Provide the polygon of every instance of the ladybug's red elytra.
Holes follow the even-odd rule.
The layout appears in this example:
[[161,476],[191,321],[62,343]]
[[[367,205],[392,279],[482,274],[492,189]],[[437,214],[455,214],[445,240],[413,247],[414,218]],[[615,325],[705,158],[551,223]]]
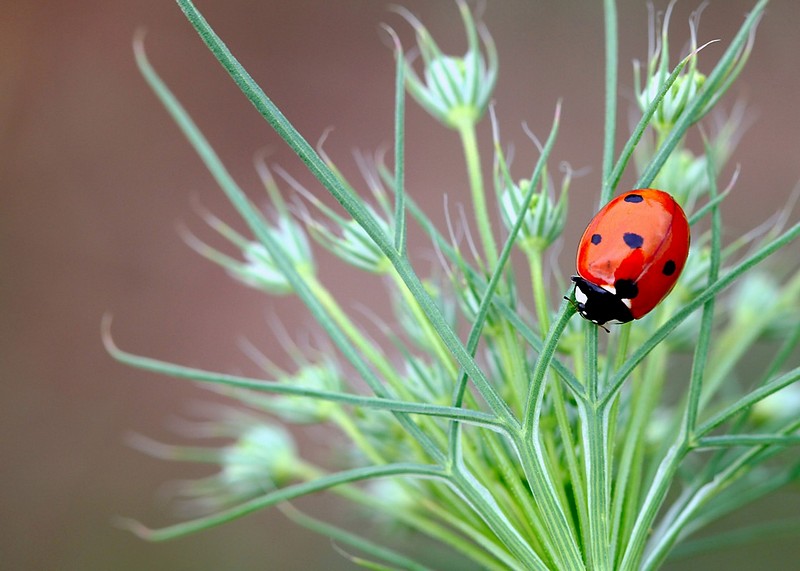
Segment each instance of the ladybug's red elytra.
[[625,323],[642,317],[651,311],[672,289],[685,265],[690,243],[689,225],[685,214],[678,204],[668,193],[655,189],[637,189],[625,193],[612,200],[595,215],[588,225],[580,241],[577,252],[577,275],[572,277],[575,287],[576,308],[582,317],[600,326],[608,322]]

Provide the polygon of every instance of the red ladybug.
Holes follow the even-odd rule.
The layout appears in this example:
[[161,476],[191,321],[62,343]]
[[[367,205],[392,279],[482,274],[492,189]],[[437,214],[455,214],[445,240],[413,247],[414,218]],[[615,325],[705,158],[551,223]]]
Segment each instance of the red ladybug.
[[598,212],[588,225],[579,243],[577,254],[577,275],[571,278],[575,285],[575,297],[577,310],[582,317],[601,326],[610,321],[622,323],[641,318],[649,312],[671,291],[684,267],[688,253],[690,240],[689,226],[685,213],[673,198],[665,192],[654,189],[638,189],[619,195]]

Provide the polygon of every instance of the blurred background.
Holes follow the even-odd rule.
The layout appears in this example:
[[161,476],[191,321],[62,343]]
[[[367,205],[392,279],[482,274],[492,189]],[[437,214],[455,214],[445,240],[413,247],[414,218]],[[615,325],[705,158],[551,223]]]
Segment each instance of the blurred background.
[[[193,200],[233,223],[236,217],[208,174],[140,77],[130,47],[135,29],[146,27],[148,57],[202,128],[238,181],[253,194],[261,191],[252,163],[254,152],[267,147],[271,159],[318,192],[300,163],[265,124],[209,54],[174,3],[161,0],[4,1],[0,15],[0,568],[6,569],[262,569],[293,570],[353,568],[325,541],[296,527],[273,510],[173,543],[150,545],[111,525],[115,515],[131,516],[157,526],[174,520],[159,493],[165,482],[206,472],[149,458],[124,444],[132,431],[170,442],[169,424],[210,395],[193,385],[127,368],[113,361],[101,347],[100,322],[104,312],[114,313],[114,339],[129,351],[217,371],[258,374],[236,343],[245,337],[282,363],[268,320],[277,315],[291,331],[310,326],[308,316],[293,299],[270,299],[231,281],[220,269],[189,250],[176,231],[178,223],[203,232]],[[359,180],[351,152],[390,145],[392,137],[394,62],[378,24],[390,23],[408,48],[414,38],[408,25],[381,0],[197,0],[198,7],[258,82],[310,141],[333,126],[325,148],[350,179]],[[520,124],[545,137],[558,99],[563,98],[562,127],[552,157],[586,173],[572,184],[569,220],[560,263],[564,273],[572,272],[572,254],[583,226],[595,209],[599,187],[603,107],[603,39],[601,1],[488,1],[484,18],[498,46],[501,67],[495,100],[504,142],[516,144],[517,177],[526,175],[536,155]],[[727,240],[759,224],[784,204],[799,176],[800,127],[797,18],[800,10],[793,2],[773,2],[760,25],[755,50],[741,78],[722,103],[725,108],[746,100],[752,124],[730,162],[743,166],[737,185],[724,207]],[[468,198],[458,139],[408,101],[407,188],[440,221],[445,192],[453,205]],[[631,59],[647,57],[647,9],[639,0],[620,0],[620,142],[626,134],[632,99]],[[784,561],[798,561],[797,542],[774,540],[672,565],[672,569],[789,569]],[[708,71],[734,34],[753,1],[717,0],[707,7],[700,25],[700,42],[721,38],[700,55],[702,71]],[[377,310],[386,301],[379,281],[367,281],[317,249],[323,279],[347,308],[360,303]],[[463,53],[465,43],[455,4],[449,1],[403,0],[450,53]],[[673,15],[673,38],[688,40],[688,17],[697,2],[680,0]],[[785,494],[757,506],[761,512],[781,514],[798,499]],[[480,131],[487,162],[492,145],[487,121]],[[743,523],[756,516],[751,511],[728,523]],[[411,236],[412,247],[425,248],[420,236]]]

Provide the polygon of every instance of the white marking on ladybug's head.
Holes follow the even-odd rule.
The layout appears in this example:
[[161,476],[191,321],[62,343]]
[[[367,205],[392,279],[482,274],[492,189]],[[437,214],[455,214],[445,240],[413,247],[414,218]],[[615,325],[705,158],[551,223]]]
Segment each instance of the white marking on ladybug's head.
[[[617,291],[614,285],[608,284],[599,285],[601,288],[616,296]],[[619,298],[625,306],[629,309],[631,309],[631,300],[627,298]]]
[[603,284],[599,286],[613,295],[616,295],[616,289],[613,285],[607,284]]
[[580,304],[584,304],[587,302],[588,298],[586,294],[581,290],[580,286],[575,287],[575,298],[576,302]]

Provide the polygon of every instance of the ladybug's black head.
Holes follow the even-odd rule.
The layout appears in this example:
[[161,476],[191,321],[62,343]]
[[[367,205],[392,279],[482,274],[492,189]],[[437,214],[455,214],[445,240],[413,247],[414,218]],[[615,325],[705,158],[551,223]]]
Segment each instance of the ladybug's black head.
[[570,278],[575,284],[575,298],[577,311],[582,317],[596,324],[601,326],[608,322],[625,323],[634,320],[630,310],[622,298],[615,293],[588,281],[577,275]]

